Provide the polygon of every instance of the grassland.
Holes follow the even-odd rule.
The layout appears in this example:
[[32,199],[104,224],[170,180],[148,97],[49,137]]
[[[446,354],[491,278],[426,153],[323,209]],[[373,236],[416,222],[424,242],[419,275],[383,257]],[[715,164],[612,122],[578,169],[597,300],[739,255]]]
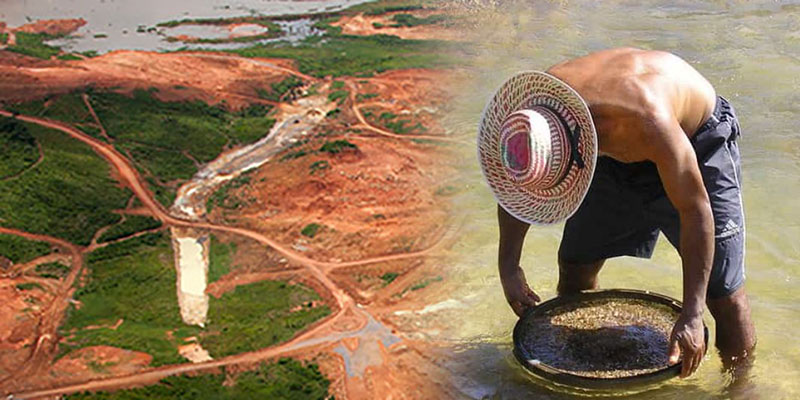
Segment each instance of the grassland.
[[405,40],[394,36],[382,35],[360,36],[341,34],[337,29],[329,26],[323,36],[310,36],[294,46],[283,43],[271,44],[260,44],[246,48],[229,50],[231,52],[247,57],[266,57],[287,58],[296,60],[298,68],[301,72],[317,77],[334,76],[369,76],[392,69],[445,67],[453,64],[453,58],[448,54],[456,48],[444,41],[428,40]]
[[271,91],[267,91],[262,89],[258,91],[259,96],[267,100],[276,101],[280,101],[284,96],[295,88],[303,86],[305,82],[294,76],[290,76],[279,82],[271,84]]
[[147,216],[132,215],[128,215],[122,223],[113,226],[104,232],[98,239],[98,243],[101,243],[115,240],[129,236],[141,231],[153,229],[160,227],[162,225],[160,221]]
[[[130,195],[129,191],[120,188],[117,182],[111,178],[109,166],[87,146],[59,132],[30,124],[24,124],[26,130],[42,147],[44,155],[43,161],[11,180],[0,181],[0,219],[3,225],[28,232],[44,234],[57,237],[79,245],[88,245],[94,233],[102,227],[118,222],[120,217],[111,210],[123,208]],[[1,123],[9,121],[4,118]]]
[[29,240],[15,235],[0,234],[0,256],[4,256],[14,263],[25,263],[38,257],[46,255],[50,253],[52,249],[49,243]]
[[426,134],[428,129],[419,122],[414,123],[411,119],[405,118],[391,112],[382,112],[376,116],[377,109],[369,109],[364,112],[365,119],[366,118],[372,123],[382,127],[397,134]]
[[[319,296],[312,290],[300,284],[293,285],[278,281],[263,281],[243,286],[239,286],[233,291],[224,294],[210,303],[206,330],[200,337],[200,343],[214,358],[267,347],[289,339],[299,330],[330,313],[329,308],[325,306],[309,307],[312,301],[319,300]],[[292,310],[297,305],[302,307],[298,310]]]
[[207,211],[211,211],[213,208],[217,207],[230,210],[239,208],[248,200],[243,200],[237,196],[231,196],[230,191],[249,184],[251,180],[251,176],[247,174],[243,174],[227,182],[221,186],[207,199],[206,205]]
[[57,38],[55,37],[40,33],[16,32],[16,44],[12,46],[7,47],[7,50],[42,59],[48,59],[59,54],[61,50],[58,48],[45,44],[44,41]]
[[235,242],[225,243],[221,242],[213,233],[210,237],[209,266],[207,279],[209,283],[214,282],[229,272],[230,272],[232,257],[236,250],[237,246]]
[[23,124],[6,118],[0,119],[0,147],[3,151],[0,154],[0,180],[8,179],[20,173],[34,164],[39,157],[36,140],[28,131],[27,127]]
[[[67,339],[60,350],[61,354],[87,346],[104,345],[145,352],[153,356],[152,366],[185,362],[176,350],[184,337],[197,336],[202,346],[215,358],[270,346],[285,340],[312,322],[329,314],[328,307],[310,307],[311,302],[320,299],[314,291],[302,285],[290,285],[285,282],[267,281],[241,286],[217,298],[210,298],[208,319],[205,329],[184,325],[181,320],[175,292],[175,272],[170,242],[166,234],[159,232],[144,235],[113,244],[92,252],[87,259],[90,279],[76,291],[75,297],[82,305],[70,309],[59,333]],[[231,254],[236,250],[234,245],[223,244],[212,237],[210,281],[214,281],[230,269]],[[104,328],[86,329],[90,327],[113,325],[120,318],[124,322],[115,330]]]
[[59,262],[52,262],[48,263],[37,265],[35,269],[36,274],[43,278],[61,279],[67,276],[71,268]]
[[[268,116],[271,108],[260,105],[255,105],[237,112],[231,112],[221,107],[211,106],[201,102],[162,102],[156,99],[150,91],[135,91],[132,96],[108,92],[98,92],[88,89],[91,103],[117,149],[128,156],[142,174],[159,201],[166,206],[171,205],[178,185],[195,174],[199,163],[205,163],[215,158],[227,147],[252,143],[268,133],[276,121]],[[82,100],[81,94],[77,92],[49,99],[11,105],[7,108],[19,113],[54,119],[70,123],[95,138],[105,141]],[[8,164],[11,169],[20,167]]]
[[299,399],[318,400],[327,399],[329,382],[315,364],[304,364],[292,359],[282,359],[275,363],[261,364],[256,370],[237,373],[232,380],[227,373],[188,376],[175,376],[163,379],[159,384],[150,386],[114,392],[81,393],[64,396],[69,400],[137,400],[146,399],[161,400],[174,399],[197,400],[213,399],[217,400],[252,399],[294,400]]
[[[81,304],[80,308],[73,307],[69,309],[65,323],[60,328],[60,334],[68,339],[61,343],[60,354],[87,346],[104,345],[145,352],[153,356],[152,365],[160,365],[178,363],[186,361],[177,353],[177,346],[181,338],[198,333],[199,329],[185,326],[181,320],[175,292],[175,272],[170,241],[166,235],[160,232],[145,235],[110,245],[92,252],[87,258],[88,280],[76,292],[75,297]],[[124,321],[115,331],[108,328],[86,329],[90,326],[112,326],[119,318]],[[172,337],[167,336],[167,332],[173,332]]]

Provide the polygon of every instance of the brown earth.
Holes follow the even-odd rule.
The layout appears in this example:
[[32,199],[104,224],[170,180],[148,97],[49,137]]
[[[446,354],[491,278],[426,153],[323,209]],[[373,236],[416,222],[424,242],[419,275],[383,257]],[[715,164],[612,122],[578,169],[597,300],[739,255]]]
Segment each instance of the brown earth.
[[42,33],[53,36],[67,35],[75,31],[86,24],[88,22],[81,18],[76,19],[62,19],[40,20],[30,23],[21,26],[13,29],[13,31],[31,33]]
[[0,102],[21,102],[69,92],[90,86],[100,89],[112,89],[121,92],[128,92],[137,89],[157,88],[156,97],[163,101],[199,100],[212,104],[224,101],[234,110],[252,103],[276,104],[258,97],[256,88],[266,88],[292,74],[308,80],[314,79],[293,70],[293,61],[274,59],[249,59],[225,54],[184,52],[167,54],[139,51],[115,51],[93,58],[72,61],[52,60],[39,60],[6,51],[0,51]]
[[82,379],[134,373],[146,368],[152,360],[151,356],[145,353],[105,346],[92,346],[76,350],[61,358],[49,369],[49,376],[57,378],[62,378],[78,376]]

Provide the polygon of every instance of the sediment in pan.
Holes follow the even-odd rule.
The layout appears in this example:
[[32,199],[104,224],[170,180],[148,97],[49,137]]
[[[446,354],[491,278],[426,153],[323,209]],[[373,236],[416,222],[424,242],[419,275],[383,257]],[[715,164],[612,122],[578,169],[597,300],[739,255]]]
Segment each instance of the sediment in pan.
[[558,307],[541,316],[534,317],[527,321],[521,343],[526,349],[531,358],[549,366],[577,375],[602,378],[617,378],[640,375],[667,367],[669,336],[678,314],[668,307],[631,299],[600,299]]

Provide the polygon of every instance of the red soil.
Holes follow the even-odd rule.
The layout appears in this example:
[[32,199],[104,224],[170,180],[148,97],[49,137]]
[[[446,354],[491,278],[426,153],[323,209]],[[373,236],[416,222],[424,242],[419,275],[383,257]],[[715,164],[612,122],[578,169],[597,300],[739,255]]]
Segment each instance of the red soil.
[[[370,15],[360,14],[351,17],[347,16],[330,25],[342,27],[342,33],[354,35],[367,35],[382,34],[398,36],[404,39],[424,39],[457,40],[462,36],[456,29],[450,28],[441,24],[419,25],[412,27],[390,27],[397,22],[392,21],[393,15],[400,14],[411,14],[420,18],[441,13],[441,11],[435,10],[414,10],[408,11],[395,12],[379,15]],[[372,24],[380,24],[384,26],[377,28]]]
[[38,33],[42,33],[53,36],[60,35],[66,35],[75,31],[88,22],[81,18],[77,19],[62,19],[40,20],[12,29],[17,32]]
[[0,51],[0,101],[14,102],[31,100],[50,95],[67,93],[88,86],[125,92],[137,89],[157,88],[156,97],[164,101],[199,100],[212,104],[224,101],[232,108],[238,108],[253,103],[272,103],[258,98],[255,88],[269,88],[271,84],[286,78],[292,65],[291,60],[263,59],[256,60],[220,54],[198,53],[162,53],[135,51],[116,51],[90,59],[69,61],[53,60],[39,60],[9,52]]

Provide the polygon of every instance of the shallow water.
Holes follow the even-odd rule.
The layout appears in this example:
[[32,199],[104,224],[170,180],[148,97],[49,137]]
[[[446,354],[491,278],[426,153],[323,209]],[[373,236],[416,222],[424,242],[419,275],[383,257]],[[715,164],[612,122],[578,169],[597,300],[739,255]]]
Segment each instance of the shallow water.
[[[194,1],[128,0],[63,0],[55,1],[3,0],[0,4],[0,20],[14,27],[39,19],[83,18],[88,22],[70,38],[51,42],[70,51],[84,51],[93,50],[102,53],[118,49],[141,50],[174,50],[185,46],[180,42],[166,42],[166,37],[172,33],[163,28],[147,31],[159,23],[173,20],[207,18],[219,18],[245,16],[299,14],[337,10],[361,3],[367,0],[321,0],[317,1],[263,0],[216,0]],[[202,27],[199,37],[215,38],[221,34],[212,28]],[[107,35],[104,37],[95,37],[95,35]],[[218,47],[207,45],[203,47]]]
[[[519,69],[544,69],[562,60],[609,47],[628,46],[665,50],[678,54],[696,67],[737,110],[743,130],[741,142],[745,209],[747,221],[746,263],[747,281],[758,337],[755,362],[748,385],[728,389],[729,377],[721,372],[721,361],[712,347],[698,372],[689,379],[674,381],[636,397],[661,399],[730,397],[774,399],[800,398],[800,347],[792,326],[800,317],[800,296],[794,286],[800,278],[800,145],[797,120],[800,114],[800,1],[657,1],[651,2],[578,0],[566,2],[509,2],[479,12],[478,23],[473,29],[475,45],[469,49],[469,86],[458,88],[462,95],[447,125],[474,139],[482,107],[500,83]],[[497,235],[495,204],[476,163],[475,146],[463,148],[463,191],[454,202],[465,221],[463,236],[456,246],[449,289],[454,299],[466,305],[456,311],[442,311],[442,317],[450,320],[452,328],[443,338],[459,343],[451,366],[453,378],[468,398],[571,398],[533,384],[511,356],[511,331],[516,319],[504,299],[497,272]],[[680,257],[663,237],[652,259],[617,258],[608,262],[600,276],[600,286],[645,289],[681,298]],[[557,278],[556,253],[563,225],[533,228],[528,235],[521,264],[533,289],[545,299],[554,297]],[[705,313],[713,342],[715,327],[709,313]]]

